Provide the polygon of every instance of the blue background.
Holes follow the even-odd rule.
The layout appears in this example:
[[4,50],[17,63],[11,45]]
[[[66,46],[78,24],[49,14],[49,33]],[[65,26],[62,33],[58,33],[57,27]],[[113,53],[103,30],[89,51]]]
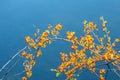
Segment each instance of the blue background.
[[[118,37],[119,37],[120,31],[119,32],[120,25],[119,27],[120,19],[120,0],[0,0],[0,66],[1,66],[13,55],[21,49],[26,45],[24,38],[24,37],[28,35],[32,37],[37,28],[39,28],[44,31],[46,28],[47,30],[47,25],[50,24],[54,26],[60,22],[63,26],[63,30],[61,33],[62,37],[65,33],[65,31],[76,31],[77,35],[79,36],[83,35],[82,28],[83,30],[83,25],[82,23],[85,19],[89,21],[93,21],[99,24],[100,24],[99,17],[102,16],[107,20],[109,24],[107,26],[108,28],[111,32],[111,36],[113,40]],[[52,45],[47,47],[47,49],[43,49],[43,54],[38,60],[33,70],[33,75],[31,79],[29,80],[63,80],[65,79],[64,75],[61,75],[60,78],[56,78],[54,72],[50,72],[51,67],[52,68],[58,68],[56,67],[60,65],[60,57],[59,53],[60,51],[65,52],[69,52],[69,44],[61,41],[57,41],[59,42],[54,42]],[[13,78],[13,74],[17,74],[15,73],[20,72],[23,70],[22,63],[20,63],[16,66],[20,66],[14,68],[7,77],[8,77],[8,80],[20,80],[20,77],[25,74],[23,74],[19,76]],[[86,74],[81,75],[81,80],[98,80],[98,78],[93,75],[93,77],[91,77],[92,75],[91,74],[87,74],[88,72],[84,73]],[[116,77],[116,80],[119,79],[120,78]],[[115,79],[110,79],[107,80],[115,80]]]

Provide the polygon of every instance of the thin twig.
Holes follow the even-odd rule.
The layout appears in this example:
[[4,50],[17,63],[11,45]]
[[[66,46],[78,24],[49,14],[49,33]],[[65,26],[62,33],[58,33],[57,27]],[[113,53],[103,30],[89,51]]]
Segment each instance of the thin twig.
[[17,76],[20,75],[26,71],[24,69],[23,71],[16,74],[13,76]]
[[0,70],[0,72],[11,62],[14,58],[27,48],[29,46],[26,46],[18,52],[5,63]]
[[6,72],[2,77],[1,79],[4,80],[9,73],[14,67],[14,66],[18,65],[17,64],[21,59],[21,58],[17,60]]

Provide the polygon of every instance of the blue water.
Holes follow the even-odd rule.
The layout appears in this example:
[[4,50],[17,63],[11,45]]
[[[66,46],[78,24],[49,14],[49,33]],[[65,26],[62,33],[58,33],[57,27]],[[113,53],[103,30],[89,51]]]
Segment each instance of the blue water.
[[[120,19],[120,0],[0,0],[0,67],[12,56],[26,45],[24,38],[24,37],[28,35],[31,36],[35,32],[38,27],[42,30],[44,31],[47,27],[48,23],[54,26],[60,22],[63,26],[63,30],[61,33],[62,36],[65,36],[65,31],[76,31],[76,32],[78,36],[83,35],[82,28],[83,30],[83,23],[82,25],[83,20],[93,21],[99,24],[99,17],[103,15],[105,19],[108,20],[108,28],[111,32],[111,36],[113,40],[117,37],[119,37],[120,31],[119,27]],[[65,52],[69,52],[69,44],[61,41],[57,42],[55,42],[50,46],[47,47],[47,49],[43,49],[43,54],[38,60],[34,69],[33,70],[33,77],[29,80],[63,80],[65,79],[64,75],[61,75],[59,79],[55,77],[55,73],[53,73],[49,72],[50,68],[58,68],[56,67],[60,65],[60,57],[59,53],[60,51]],[[13,79],[13,74],[14,74],[23,70],[22,63],[17,64],[20,66],[15,68],[9,73],[8,80],[20,80],[20,77],[25,74],[23,74],[14,78]],[[87,72],[85,74],[81,75],[81,80],[99,80],[97,77],[93,76]],[[119,78],[114,76],[107,80],[119,80]],[[112,78],[114,77],[115,79]]]

